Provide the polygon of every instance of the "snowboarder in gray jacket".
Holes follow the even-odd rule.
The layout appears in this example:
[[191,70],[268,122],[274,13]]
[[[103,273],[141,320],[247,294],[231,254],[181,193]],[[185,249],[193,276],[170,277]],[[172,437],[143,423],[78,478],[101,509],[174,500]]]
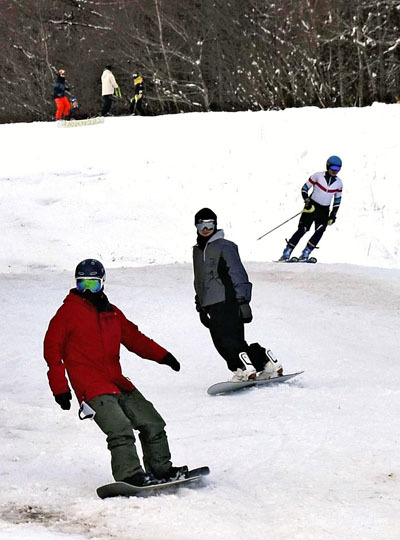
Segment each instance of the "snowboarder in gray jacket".
[[267,378],[277,377],[283,373],[282,367],[269,349],[268,351],[258,343],[246,344],[243,324],[252,322],[252,312],[250,306],[252,287],[240,258],[237,245],[224,238],[224,230],[217,230],[217,216],[210,208],[204,208],[195,214],[195,225],[197,229],[197,242],[193,249],[194,286],[195,290],[195,304],[203,325],[209,329],[214,345],[219,353],[225,360],[229,369],[233,372],[232,381],[245,381],[254,377]]

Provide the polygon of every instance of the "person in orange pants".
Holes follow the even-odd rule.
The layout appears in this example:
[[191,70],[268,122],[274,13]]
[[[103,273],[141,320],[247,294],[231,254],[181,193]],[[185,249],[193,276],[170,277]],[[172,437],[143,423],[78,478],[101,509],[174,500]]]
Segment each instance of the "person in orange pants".
[[65,95],[65,91],[69,89],[66,86],[65,79],[66,71],[60,68],[56,82],[53,89],[53,95],[57,108],[55,118],[57,120],[64,119],[68,117],[70,110],[71,106],[69,100]]
[[56,114],[55,116],[56,120],[64,119],[68,117],[71,108],[70,103],[67,97],[65,96],[63,97],[55,98],[55,100],[57,108]]

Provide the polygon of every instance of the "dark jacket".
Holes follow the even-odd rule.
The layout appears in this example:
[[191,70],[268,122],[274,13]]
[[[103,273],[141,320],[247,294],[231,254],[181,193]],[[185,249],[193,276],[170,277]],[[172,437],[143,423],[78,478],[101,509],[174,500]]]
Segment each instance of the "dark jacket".
[[230,241],[225,239],[223,230],[218,230],[209,240],[203,250],[197,245],[193,247],[194,286],[196,294],[196,302],[197,308],[203,308],[217,303],[231,300],[249,303],[251,299],[252,284],[249,282],[247,273],[241,261],[239,254],[237,245]]
[[65,91],[69,89],[66,87],[65,78],[58,75],[56,82],[54,85],[53,90],[53,99],[63,97],[65,96]]
[[70,292],[57,312],[50,322],[44,341],[44,356],[49,368],[48,373],[49,383],[54,395],[65,393],[69,388],[65,372],[67,372],[72,386],[79,401],[91,399],[101,394],[116,394],[134,389],[133,385],[122,373],[119,357],[121,344],[139,356],[162,363],[167,351],[140,332],[137,326],[127,319],[117,307],[110,304],[110,311],[98,311],[92,303],[78,295]]
[[73,108],[71,107],[69,114],[69,119],[72,120],[79,120],[86,119],[90,118],[89,114],[82,111],[79,107],[75,108]]

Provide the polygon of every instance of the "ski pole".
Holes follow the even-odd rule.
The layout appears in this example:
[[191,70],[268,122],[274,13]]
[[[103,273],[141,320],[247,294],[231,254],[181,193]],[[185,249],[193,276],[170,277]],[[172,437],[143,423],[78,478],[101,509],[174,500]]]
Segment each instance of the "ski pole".
[[301,214],[302,212],[301,210],[300,212],[296,214],[279,225],[270,230],[258,238],[256,239],[259,240],[261,239],[272,232],[285,224]]

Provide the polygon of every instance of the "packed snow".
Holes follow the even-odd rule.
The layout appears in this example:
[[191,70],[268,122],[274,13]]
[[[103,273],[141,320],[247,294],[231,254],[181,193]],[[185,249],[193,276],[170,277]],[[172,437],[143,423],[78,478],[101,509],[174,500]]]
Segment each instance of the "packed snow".
[[[400,184],[398,177],[400,106],[376,104],[364,109],[294,109],[277,112],[185,114],[177,116],[108,118],[101,124],[66,129],[55,123],[0,125],[2,147],[0,276],[2,317],[0,378],[1,442],[0,540],[189,540],[314,540],[398,540],[400,528],[400,378],[398,365],[400,286]],[[142,331],[172,352],[183,364],[179,374],[120,349],[124,372],[165,417],[174,464],[195,467],[209,464],[212,473],[201,485],[145,498],[99,500],[95,488],[112,480],[106,440],[94,422],[78,420],[76,398],[70,411],[61,411],[48,387],[42,344],[47,324],[74,283],[73,272],[77,263],[88,256],[100,259],[107,269],[106,293]],[[246,327],[248,342],[257,341],[274,351],[287,373],[302,370],[305,374],[287,383],[215,397],[207,396],[207,387],[230,376],[194,310],[191,259],[191,247],[195,241],[194,213],[204,205],[213,208],[227,237],[237,243],[253,285],[253,322]],[[301,187],[311,174],[324,169],[326,158],[333,153],[342,157],[343,199],[336,224],[328,228],[316,253],[317,265],[274,264],[297,225],[297,217],[264,238],[257,238],[302,210]],[[305,246],[306,235],[295,254]]]

